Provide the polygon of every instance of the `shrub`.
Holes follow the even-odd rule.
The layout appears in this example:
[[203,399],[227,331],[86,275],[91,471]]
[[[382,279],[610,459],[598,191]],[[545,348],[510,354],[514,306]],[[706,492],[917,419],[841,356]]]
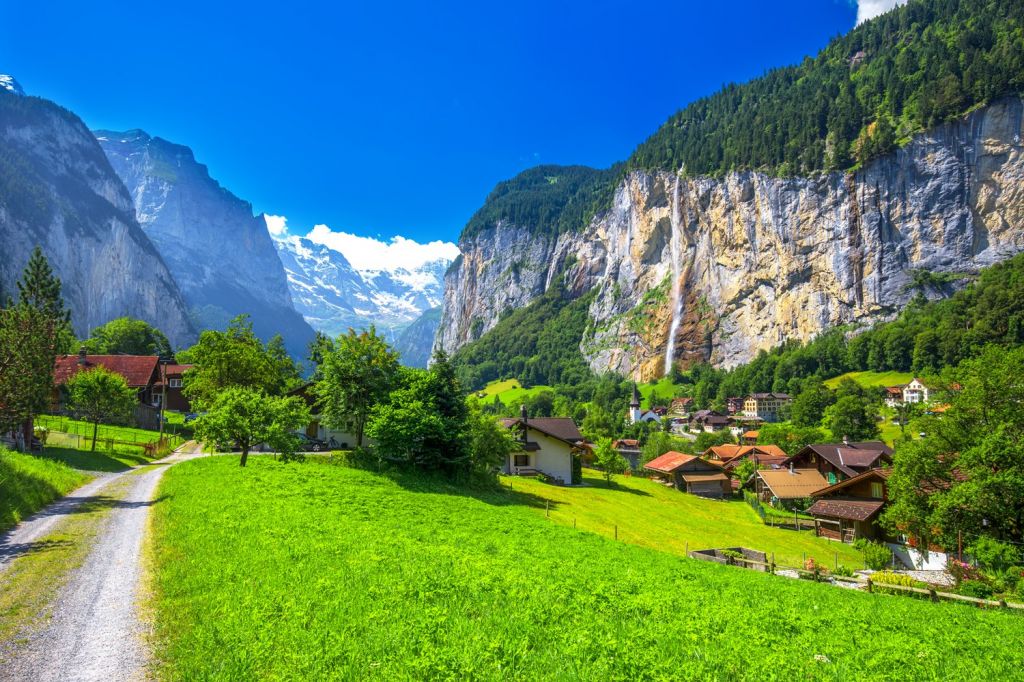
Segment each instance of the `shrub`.
[[838,565],[834,572],[834,575],[839,576],[847,577],[851,577],[855,574],[853,569],[843,565]]
[[991,586],[984,582],[979,580],[964,580],[959,586],[958,593],[962,595],[983,599],[989,599],[993,594],[993,590]]
[[865,562],[868,568],[877,571],[884,569],[892,561],[892,553],[887,547],[879,543],[871,542],[864,539],[861,539],[854,542],[854,547],[863,553]]
[[1011,544],[1001,542],[991,537],[981,536],[968,549],[969,553],[973,556],[979,566],[994,571],[1002,571],[1018,563],[1021,558],[1021,552]]
[[962,582],[967,581],[979,580],[981,576],[980,570],[964,562],[956,560],[950,560],[947,565],[947,569],[954,579],[956,585],[959,586]]
[[352,450],[332,451],[330,461],[333,463],[351,468],[375,471],[379,471],[381,464],[381,460],[375,451],[366,447],[358,447]]
[[33,431],[34,435],[40,442],[42,446],[46,446],[49,433],[49,429],[45,427],[39,426],[34,426]]
[[871,576],[873,583],[887,585],[895,585],[907,587],[916,587],[922,584],[914,580],[911,576],[891,571],[880,571]]

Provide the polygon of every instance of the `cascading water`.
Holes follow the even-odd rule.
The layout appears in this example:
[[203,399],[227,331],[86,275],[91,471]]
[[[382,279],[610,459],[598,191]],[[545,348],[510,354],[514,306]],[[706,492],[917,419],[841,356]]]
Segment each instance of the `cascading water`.
[[671,227],[670,244],[672,272],[671,295],[672,316],[667,343],[665,359],[665,375],[668,376],[671,372],[674,362],[676,335],[681,321],[682,313],[681,278],[681,233],[679,221],[679,202],[680,182],[678,177],[676,177],[673,189],[670,220]]

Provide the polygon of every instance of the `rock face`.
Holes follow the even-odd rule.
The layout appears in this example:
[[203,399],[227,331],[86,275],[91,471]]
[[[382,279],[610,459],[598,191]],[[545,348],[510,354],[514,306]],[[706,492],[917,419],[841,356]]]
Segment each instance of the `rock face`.
[[427,311],[401,332],[393,346],[399,353],[401,362],[404,366],[426,368],[430,360],[432,346],[441,318],[441,307],[436,307]]
[[86,336],[92,328],[120,316],[131,315],[159,327],[176,347],[194,342],[196,335],[179,288],[160,255],[137,222],[131,198],[87,127],[73,114],[46,100],[18,95],[20,91],[13,79],[0,88],[0,254],[0,287],[5,295],[11,295],[33,248],[39,244],[63,284],[63,294],[77,335]]
[[[427,311],[441,304],[444,273],[450,262],[445,260],[432,261],[412,271],[404,268],[382,269],[357,269],[340,252],[304,238],[287,235],[275,237],[274,241],[287,274],[289,286],[297,309],[314,328],[332,336],[347,332],[348,328],[363,329],[372,324],[391,340],[397,339],[400,333]],[[417,353],[429,355],[433,337]]]
[[254,216],[251,204],[238,198],[211,178],[206,167],[196,162],[191,149],[136,130],[124,132],[95,131],[100,145],[131,194],[141,226],[164,259],[179,284],[198,328],[224,328],[231,318],[242,313],[250,314],[255,332],[264,340],[280,332],[291,355],[302,358],[315,332],[295,310],[283,266],[261,216]]
[[915,137],[908,145],[854,173],[780,179],[755,172],[734,172],[722,178],[682,177],[666,172],[633,172],[616,189],[612,208],[594,217],[582,231],[534,237],[528,227],[501,223],[460,245],[464,257],[447,274],[444,308],[435,346],[451,352],[493,327],[504,309],[524,305],[542,293],[560,273],[574,295],[598,288],[589,312],[593,322],[579,348],[596,372],[613,371],[642,380],[661,375],[670,363],[706,360],[720,366],[734,366],[787,339],[805,340],[841,323],[869,323],[894,316],[915,293],[908,285],[915,268],[940,273],[968,273],[1024,250],[1024,161],[1021,144],[1024,103],[1013,97]]

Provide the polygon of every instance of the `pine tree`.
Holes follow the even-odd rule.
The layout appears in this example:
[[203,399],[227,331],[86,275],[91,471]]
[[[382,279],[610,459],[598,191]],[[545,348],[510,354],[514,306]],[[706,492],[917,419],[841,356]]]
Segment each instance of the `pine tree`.
[[53,270],[38,244],[33,251],[20,280],[16,283],[20,304],[29,306],[39,311],[48,318],[54,321],[57,337],[56,353],[68,353],[73,351],[76,342],[70,320],[70,311],[66,309],[62,295],[62,284],[60,279],[54,275]]

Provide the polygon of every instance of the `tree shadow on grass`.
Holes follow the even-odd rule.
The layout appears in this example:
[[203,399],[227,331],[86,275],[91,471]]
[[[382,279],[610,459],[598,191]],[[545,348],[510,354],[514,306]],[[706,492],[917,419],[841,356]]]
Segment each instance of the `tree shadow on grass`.
[[70,546],[74,543],[69,540],[42,540],[33,542],[0,544],[0,564],[23,555],[30,554],[37,554]]
[[45,447],[41,457],[62,462],[73,468],[80,470],[110,473],[124,472],[132,467],[127,462],[137,465],[150,463],[148,459],[140,455],[125,453],[117,453],[117,458],[107,453],[100,451],[93,452],[71,448],[51,447]]
[[586,482],[582,487],[608,490],[640,496],[647,497],[653,496],[650,492],[623,485],[615,480],[609,482],[602,480],[597,482]]
[[417,493],[450,495],[468,497],[496,506],[526,506],[534,508],[556,510],[560,503],[537,494],[511,489],[496,482],[456,482],[439,473],[431,473],[400,469],[393,466],[379,473],[407,491]]

